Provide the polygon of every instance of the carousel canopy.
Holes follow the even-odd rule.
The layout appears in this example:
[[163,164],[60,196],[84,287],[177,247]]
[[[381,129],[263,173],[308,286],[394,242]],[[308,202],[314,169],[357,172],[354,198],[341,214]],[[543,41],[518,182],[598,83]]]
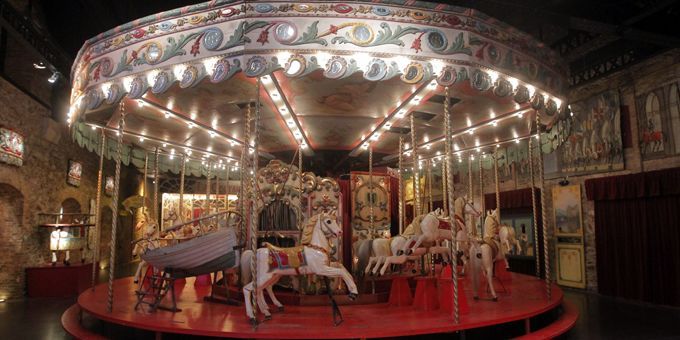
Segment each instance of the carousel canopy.
[[[407,138],[406,152],[412,147],[410,116],[414,117],[418,154],[425,158],[443,154],[443,116],[446,91],[450,94],[454,152],[493,150],[497,144],[518,142],[536,133],[535,119],[549,128],[559,125],[568,113],[564,104],[565,67],[554,52],[524,33],[472,9],[422,2],[385,1],[359,2],[260,2],[216,0],[149,16],[115,28],[88,40],[80,51],[72,68],[73,89],[68,121],[78,142],[91,150],[97,150],[101,132],[115,136],[122,109],[126,113],[124,162],[143,164],[145,151],[157,149],[168,161],[178,154],[224,166],[237,162],[246,143],[254,147],[253,140],[244,140],[244,119],[247,110],[262,112],[258,150],[263,158],[273,158],[273,153],[301,148],[308,157],[318,150],[346,150],[349,156],[360,156],[370,145],[377,152],[387,154],[383,161],[396,160],[400,135]],[[544,153],[557,146],[554,138],[542,138]],[[169,161],[160,168],[177,172],[180,167]]]

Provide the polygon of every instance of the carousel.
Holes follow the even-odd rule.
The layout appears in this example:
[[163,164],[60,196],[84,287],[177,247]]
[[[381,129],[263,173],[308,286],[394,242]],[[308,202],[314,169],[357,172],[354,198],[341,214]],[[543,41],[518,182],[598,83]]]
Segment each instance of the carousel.
[[[145,17],[100,34],[84,43],[72,68],[72,91],[67,122],[76,142],[100,156],[99,190],[103,187],[102,167],[104,157],[116,162],[111,185],[113,214],[108,283],[92,285],[62,317],[64,328],[76,338],[107,337],[81,322],[84,315],[124,328],[162,333],[242,338],[377,338],[442,333],[473,334],[491,330],[496,337],[551,338],[573,327],[577,315],[553,281],[543,188],[543,157],[558,147],[571,123],[565,99],[565,68],[556,54],[531,37],[476,10],[426,2],[261,2],[215,0]],[[531,223],[520,231],[503,220],[500,187],[511,167],[522,172],[524,184],[531,189]],[[133,233],[135,253],[141,260],[134,277],[114,277],[117,233]],[[119,198],[122,165],[138,168],[144,174],[143,195],[132,201]],[[514,272],[507,254],[532,253],[536,264],[531,276]],[[97,194],[94,224],[95,250],[101,241],[101,193]],[[118,230],[119,209],[136,215],[135,230]],[[177,187],[159,189],[160,178],[172,178]],[[195,182],[205,183],[198,192]]]

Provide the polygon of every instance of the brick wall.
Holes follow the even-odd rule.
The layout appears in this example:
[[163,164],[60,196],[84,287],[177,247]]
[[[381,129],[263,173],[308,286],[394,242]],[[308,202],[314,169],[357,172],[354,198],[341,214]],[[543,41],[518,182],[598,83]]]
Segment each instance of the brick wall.
[[[0,124],[13,129],[23,134],[25,138],[25,156],[23,166],[19,167],[0,163],[0,255],[0,297],[16,298],[23,295],[25,286],[24,267],[48,265],[50,258],[47,230],[39,230],[37,214],[41,212],[58,212],[62,202],[69,198],[75,199],[80,205],[84,213],[88,211],[91,199],[95,199],[99,157],[78,146],[72,141],[66,123],[52,120],[49,109],[39,104],[5,80],[0,77]],[[67,168],[69,159],[81,161],[83,165],[82,181],[80,187],[73,187],[66,183]],[[123,223],[119,227],[121,238],[119,243],[123,244],[131,239],[131,227]],[[121,198],[129,195],[127,176],[133,177],[134,173],[124,168]],[[110,161],[105,161],[105,174],[112,175],[114,163]],[[79,261],[79,254],[72,254],[73,261]],[[104,204],[110,204],[110,199],[104,196]],[[123,254],[121,260],[129,260],[129,255]],[[108,251],[102,255],[107,258]]]

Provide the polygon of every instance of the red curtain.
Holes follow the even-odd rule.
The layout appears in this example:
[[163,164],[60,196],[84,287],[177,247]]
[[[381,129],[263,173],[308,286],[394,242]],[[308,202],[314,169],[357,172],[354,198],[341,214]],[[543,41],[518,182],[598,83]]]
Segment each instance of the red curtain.
[[597,260],[598,288],[600,293],[613,296],[645,301],[658,304],[680,306],[680,168],[638,174],[592,179],[585,182],[587,198],[595,200],[595,223]]
[[343,263],[346,268],[351,271],[352,267],[352,238],[351,215],[351,200],[350,179],[339,179],[338,182],[340,189],[342,202],[343,240],[342,244],[343,246]]
[[[531,188],[526,188],[522,189],[500,192],[500,199],[501,209],[514,208],[532,208],[531,195]],[[488,211],[496,208],[496,200],[495,193],[485,194],[485,207]],[[540,196],[540,191],[537,187],[536,189],[537,200]],[[540,201],[538,201],[538,202],[540,206]]]

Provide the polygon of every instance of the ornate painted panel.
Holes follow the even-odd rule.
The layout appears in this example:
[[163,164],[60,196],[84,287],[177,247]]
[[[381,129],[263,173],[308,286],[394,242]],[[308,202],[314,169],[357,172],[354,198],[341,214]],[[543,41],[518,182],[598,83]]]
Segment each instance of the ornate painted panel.
[[644,159],[652,159],[680,153],[680,81],[673,82],[639,95],[636,99],[636,106],[638,115],[639,139],[640,151]]
[[[553,140],[565,139],[556,151],[556,162],[553,175],[561,176],[566,175],[609,171],[623,169],[624,165],[622,148],[620,103],[618,91],[610,90],[593,96],[587,99],[570,104],[573,115],[573,120],[570,127],[565,129],[553,128],[554,132],[547,134],[548,141],[543,140],[542,148],[546,148],[546,142]],[[560,135],[558,131],[569,131],[568,135]]]
[[0,162],[2,162],[18,166],[23,166],[24,148],[24,136],[13,130],[4,127],[0,127]]
[[[351,220],[353,234],[353,238],[362,239],[380,237],[384,236],[385,232],[389,233],[390,227],[390,176],[386,175],[374,174],[372,183],[367,172],[351,172]],[[371,224],[371,201],[373,205],[373,227]]]

